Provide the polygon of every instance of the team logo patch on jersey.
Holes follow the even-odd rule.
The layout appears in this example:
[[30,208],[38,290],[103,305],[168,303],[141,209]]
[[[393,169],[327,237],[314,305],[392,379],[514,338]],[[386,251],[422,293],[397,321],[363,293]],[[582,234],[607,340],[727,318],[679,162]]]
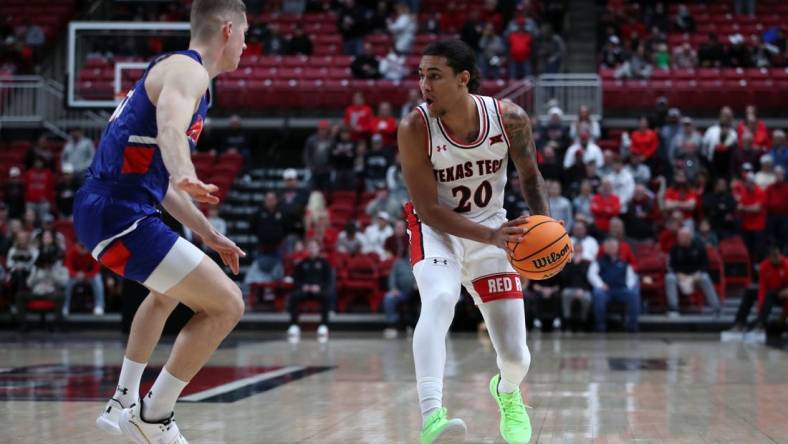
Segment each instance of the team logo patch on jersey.
[[187,136],[192,142],[192,143],[196,145],[204,126],[204,121],[202,117],[198,116],[197,118],[191,126],[187,131]]
[[503,136],[502,134],[498,134],[489,138],[489,142],[490,146],[491,146],[498,143],[503,143]]

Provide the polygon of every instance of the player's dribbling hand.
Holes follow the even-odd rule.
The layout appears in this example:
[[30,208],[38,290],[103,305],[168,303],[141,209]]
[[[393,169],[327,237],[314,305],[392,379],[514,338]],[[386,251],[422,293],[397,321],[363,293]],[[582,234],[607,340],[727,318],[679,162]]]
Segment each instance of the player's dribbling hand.
[[220,190],[216,185],[204,183],[195,177],[183,176],[174,181],[177,187],[188,194],[195,200],[199,202],[211,204],[218,204],[220,199],[212,194]]
[[233,274],[238,274],[240,270],[239,259],[241,257],[245,257],[246,253],[235,244],[234,242],[223,235],[218,233],[211,238],[204,239],[204,243],[219,254],[224,264],[228,266],[232,270]]
[[491,244],[492,244],[506,250],[508,242],[516,243],[521,241],[526,231],[519,226],[527,222],[527,216],[522,216],[504,223],[499,228],[494,231]]

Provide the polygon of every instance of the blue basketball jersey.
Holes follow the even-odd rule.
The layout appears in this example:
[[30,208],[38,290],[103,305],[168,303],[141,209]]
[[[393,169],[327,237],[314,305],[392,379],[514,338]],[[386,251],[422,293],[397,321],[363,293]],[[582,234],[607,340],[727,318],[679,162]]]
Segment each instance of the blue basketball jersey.
[[[147,95],[144,84],[150,69],[162,60],[174,54],[179,54],[187,56],[202,64],[201,56],[195,50],[186,50],[160,55],[151,62],[142,76],[115,110],[102,136],[98,149],[86,176],[87,183],[96,180],[113,189],[136,190],[141,193],[133,199],[142,203],[146,195],[150,204],[157,204],[163,199],[168,187],[169,175],[162,160],[161,153],[156,143],[157,130],[156,117],[156,109]],[[208,106],[208,92],[201,99],[197,110],[192,117],[191,124],[187,132],[190,148],[194,149],[203,128],[205,116]]]
[[[105,130],[83,185],[76,194],[74,205],[74,226],[78,238],[100,262],[120,275],[143,283],[178,239],[178,235],[162,223],[157,205],[163,200],[169,185],[169,174],[166,169],[157,142],[156,109],[146,93],[144,83],[151,68],[164,59],[174,54],[183,54],[202,64],[201,56],[194,49],[160,55],[151,62],[141,77],[113,113]],[[202,130],[209,101],[208,92],[200,100],[198,110],[193,114],[187,136],[191,149],[195,146]]]

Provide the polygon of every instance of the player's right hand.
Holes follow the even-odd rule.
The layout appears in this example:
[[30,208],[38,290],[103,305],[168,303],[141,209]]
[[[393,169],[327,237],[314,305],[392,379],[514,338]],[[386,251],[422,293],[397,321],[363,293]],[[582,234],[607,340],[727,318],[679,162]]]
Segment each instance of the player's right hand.
[[493,232],[492,240],[490,243],[503,249],[507,249],[507,243],[509,242],[516,243],[521,241],[526,231],[526,230],[519,226],[525,224],[527,220],[527,216],[522,216],[504,223]]
[[175,180],[175,184],[180,190],[185,192],[191,196],[195,200],[199,202],[211,204],[219,204],[219,197],[212,195],[220,189],[214,184],[207,184],[192,176],[183,176]]

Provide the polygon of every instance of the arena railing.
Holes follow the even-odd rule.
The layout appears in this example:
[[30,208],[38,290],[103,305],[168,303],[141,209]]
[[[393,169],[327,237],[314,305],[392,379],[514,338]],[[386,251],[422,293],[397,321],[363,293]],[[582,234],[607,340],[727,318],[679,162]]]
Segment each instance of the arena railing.
[[546,119],[551,106],[557,106],[562,110],[564,119],[572,120],[582,104],[588,106],[592,116],[598,120],[602,119],[603,115],[602,102],[602,80],[596,73],[582,74],[544,74],[539,76],[536,82],[534,102],[535,114],[541,119]]

